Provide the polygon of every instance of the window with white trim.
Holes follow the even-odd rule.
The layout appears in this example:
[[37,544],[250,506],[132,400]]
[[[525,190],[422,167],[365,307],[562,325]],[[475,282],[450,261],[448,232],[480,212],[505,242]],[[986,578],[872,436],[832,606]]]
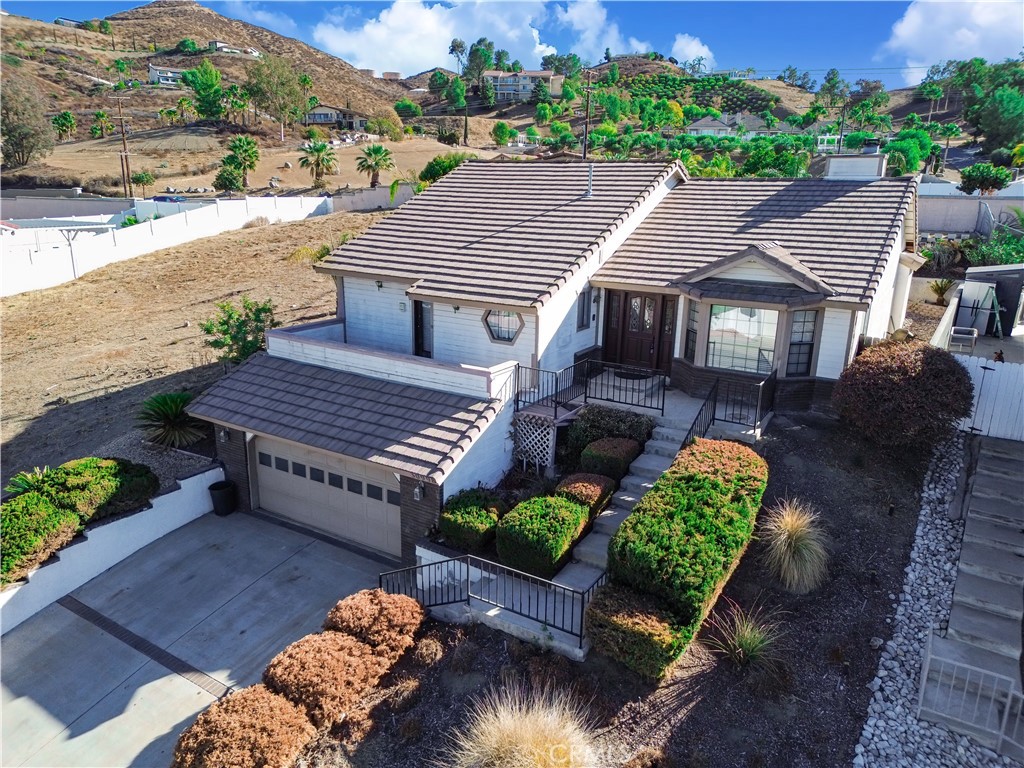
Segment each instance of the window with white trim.
[[698,319],[699,303],[689,298],[687,301],[688,308],[687,321],[684,344],[684,359],[692,364],[695,360],[695,356],[698,326]]
[[709,324],[707,366],[732,370],[768,374],[773,369],[775,341],[779,315],[779,311],[752,307],[738,307],[726,305],[712,305]]
[[811,372],[811,364],[813,356],[814,339],[818,310],[801,310],[792,313],[792,328],[787,359],[786,376],[809,376]]

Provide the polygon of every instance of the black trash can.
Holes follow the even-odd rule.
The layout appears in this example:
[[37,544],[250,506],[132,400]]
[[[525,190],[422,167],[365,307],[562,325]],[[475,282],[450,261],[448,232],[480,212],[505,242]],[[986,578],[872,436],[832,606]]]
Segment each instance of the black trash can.
[[210,484],[209,489],[215,514],[219,516],[227,516],[237,509],[237,499],[236,486],[234,482],[230,480],[224,480]]

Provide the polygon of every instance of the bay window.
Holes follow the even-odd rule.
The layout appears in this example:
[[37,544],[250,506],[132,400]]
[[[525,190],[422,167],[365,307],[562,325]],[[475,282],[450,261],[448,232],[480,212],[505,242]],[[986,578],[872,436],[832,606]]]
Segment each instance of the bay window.
[[767,374],[773,370],[776,334],[779,316],[779,311],[752,307],[739,307],[727,305],[711,305],[706,366],[738,371]]

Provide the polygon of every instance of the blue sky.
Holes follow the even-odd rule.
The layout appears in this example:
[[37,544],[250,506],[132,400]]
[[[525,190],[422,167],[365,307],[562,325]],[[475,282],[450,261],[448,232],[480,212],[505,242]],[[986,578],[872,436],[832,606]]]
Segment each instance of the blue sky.
[[[1024,45],[1024,4],[1017,0],[914,0],[910,2],[665,2],[589,0],[564,0],[560,2],[495,0],[363,2],[292,0],[207,0],[202,3],[225,15],[260,25],[303,40],[361,67],[412,74],[437,65],[454,66],[446,51],[453,36],[470,42],[484,35],[531,68],[545,52],[574,50],[586,60],[599,61],[606,47],[617,53],[651,49],[683,60],[702,54],[719,68],[755,68],[760,75],[773,75],[789,63],[819,79],[826,68],[838,67],[846,79],[882,79],[890,88],[918,82],[929,64],[949,58],[979,56],[995,60],[1018,55]],[[140,4],[105,0],[13,1],[1,3],[6,11],[49,21],[58,15],[96,19]]]

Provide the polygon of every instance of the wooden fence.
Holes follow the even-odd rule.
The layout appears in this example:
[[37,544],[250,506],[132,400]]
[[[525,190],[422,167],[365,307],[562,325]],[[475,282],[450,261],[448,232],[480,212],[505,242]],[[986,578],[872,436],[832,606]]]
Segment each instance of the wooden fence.
[[962,421],[959,428],[970,433],[1014,440],[1024,441],[1024,364],[1014,363],[1000,363],[978,357],[955,355],[956,359],[970,372],[975,389],[974,409],[971,417]]

